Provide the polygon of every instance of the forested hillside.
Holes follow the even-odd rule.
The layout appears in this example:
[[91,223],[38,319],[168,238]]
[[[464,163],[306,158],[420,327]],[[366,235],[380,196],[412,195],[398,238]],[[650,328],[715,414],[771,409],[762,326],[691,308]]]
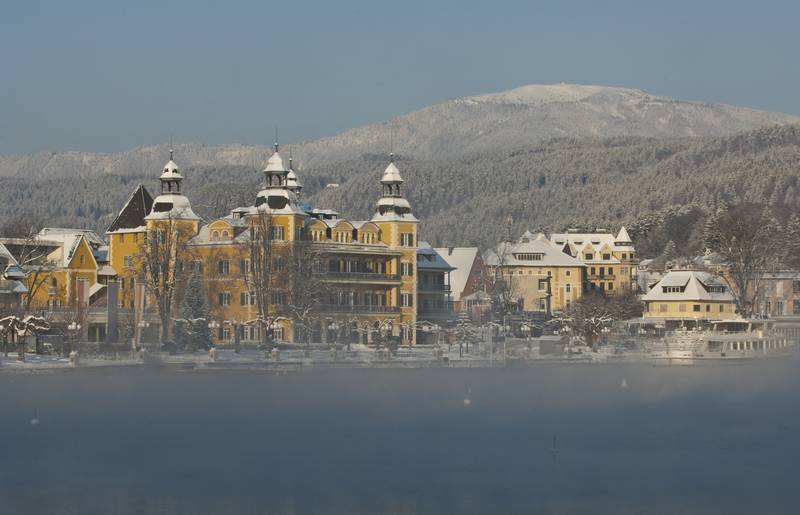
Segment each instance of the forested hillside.
[[[708,138],[660,139],[627,137],[604,139],[558,139],[498,152],[478,152],[455,159],[441,160],[420,159],[404,151],[395,158],[406,182],[404,190],[421,222],[421,235],[435,245],[488,245],[508,231],[518,233],[524,228],[563,229],[572,226],[598,226],[616,230],[621,224],[632,224],[656,213],[683,208],[698,207],[686,220],[686,240],[678,245],[685,247],[701,212],[714,209],[719,202],[760,202],[796,209],[800,200],[800,125],[760,129],[729,137]],[[152,193],[158,190],[156,175],[149,171],[146,179],[143,174],[84,174],[66,178],[37,173],[30,176],[0,177],[0,218],[7,220],[20,216],[49,225],[87,227],[104,231],[137,183],[144,181]],[[386,155],[366,154],[357,158],[298,170],[305,187],[303,198],[317,206],[333,208],[354,219],[369,218],[380,191],[378,181],[386,163]],[[233,206],[251,204],[263,178],[257,166],[225,166],[184,167],[186,191],[198,213],[207,217],[223,215]],[[338,188],[323,188],[330,182],[340,183]],[[648,253],[660,253],[659,242]]]

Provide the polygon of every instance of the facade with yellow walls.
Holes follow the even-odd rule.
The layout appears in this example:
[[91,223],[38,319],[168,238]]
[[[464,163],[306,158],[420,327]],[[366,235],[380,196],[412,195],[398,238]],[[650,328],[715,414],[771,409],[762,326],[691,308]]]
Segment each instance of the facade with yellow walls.
[[[277,145],[264,170],[264,186],[255,196],[254,205],[233,209],[229,215],[202,225],[181,190],[181,175],[171,156],[161,175],[161,195],[152,201],[143,189],[137,189],[108,232],[110,261],[119,272],[121,304],[134,305],[133,287],[141,273],[142,265],[136,258],[147,239],[157,230],[180,230],[185,235],[185,251],[178,260],[185,279],[194,268],[201,272],[211,319],[218,326],[213,333],[215,343],[263,341],[264,317],[270,320],[270,336],[277,340],[292,341],[301,337],[288,315],[286,292],[281,290],[282,265],[300,242],[307,242],[320,257],[319,275],[324,285],[324,297],[317,308],[316,322],[310,330],[312,341],[360,342],[370,344],[385,341],[391,336],[404,345],[415,344],[417,276],[416,268],[417,222],[401,192],[402,178],[392,158],[381,179],[382,191],[372,220],[356,221],[342,219],[333,211],[302,208],[298,200],[302,187],[291,162],[285,167]],[[260,234],[269,234],[270,286],[266,302],[254,286],[252,253]],[[153,317],[151,295],[147,295],[151,321],[158,323]],[[173,303],[173,311],[180,305],[177,298]]]
[[637,261],[635,249],[626,229],[622,227],[617,236],[607,232],[585,233],[570,232],[552,234],[549,239],[552,245],[580,261],[586,265],[586,289],[612,294],[622,293],[636,289],[636,269]]
[[675,321],[701,320],[705,321],[732,318],[736,311],[735,297],[723,280],[705,271],[689,270],[671,270],[642,297],[645,304],[643,318],[648,319],[661,319]]
[[28,290],[33,297],[31,306],[36,309],[46,309],[74,307],[78,301],[78,282],[84,280],[87,287],[87,300],[99,294],[104,289],[104,283],[111,274],[105,262],[106,250],[103,240],[92,231],[54,228],[43,228],[37,236],[37,247],[47,253],[39,263],[27,267]]
[[500,267],[512,295],[521,300],[521,310],[549,313],[563,311],[582,296],[586,266],[579,260],[550,245],[545,235],[541,234],[535,235],[527,231],[517,242],[503,242],[483,255],[484,262],[491,268]]

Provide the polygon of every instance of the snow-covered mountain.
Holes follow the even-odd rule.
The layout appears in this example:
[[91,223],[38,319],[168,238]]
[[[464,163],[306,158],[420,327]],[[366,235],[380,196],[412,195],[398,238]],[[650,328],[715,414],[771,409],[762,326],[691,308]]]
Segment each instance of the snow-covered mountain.
[[[800,117],[725,105],[684,101],[655,96],[641,90],[589,85],[556,84],[552,85],[527,85],[507,91],[448,100],[384,122],[353,129],[335,136],[293,145],[292,151],[300,168],[314,168],[357,158],[363,154],[386,154],[392,145],[397,152],[412,158],[444,160],[471,154],[517,148],[539,141],[562,137],[574,138],[628,136],[664,138],[702,136],[722,136],[772,125],[800,124]],[[106,154],[75,152],[42,153],[16,156],[0,156],[0,177],[90,177],[96,174],[119,174],[129,176],[153,177],[165,159],[167,146],[136,147],[124,152]],[[270,146],[176,144],[177,157],[182,166],[259,165],[268,154]]]

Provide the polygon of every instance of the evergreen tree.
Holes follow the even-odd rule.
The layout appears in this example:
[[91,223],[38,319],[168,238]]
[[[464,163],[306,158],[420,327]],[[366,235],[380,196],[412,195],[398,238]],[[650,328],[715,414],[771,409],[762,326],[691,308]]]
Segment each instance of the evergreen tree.
[[176,344],[180,347],[187,350],[207,349],[211,347],[211,334],[208,325],[208,312],[201,277],[199,270],[195,269],[192,274],[186,288],[180,308],[180,318],[174,321],[174,333]]

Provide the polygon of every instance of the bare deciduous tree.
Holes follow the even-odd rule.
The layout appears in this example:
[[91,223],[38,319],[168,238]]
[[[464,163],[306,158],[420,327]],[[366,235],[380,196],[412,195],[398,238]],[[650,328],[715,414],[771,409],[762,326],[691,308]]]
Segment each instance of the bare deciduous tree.
[[188,254],[186,242],[192,235],[184,225],[170,218],[158,222],[154,230],[148,232],[145,243],[140,249],[137,261],[142,264],[142,269],[140,279],[144,284],[146,292],[154,299],[161,323],[161,330],[160,337],[162,342],[166,342],[169,338],[174,301],[179,297],[179,291],[183,287],[189,267],[187,263]]
[[718,254],[725,264],[726,270],[725,276],[736,298],[740,313],[745,316],[753,316],[754,302],[758,295],[761,277],[772,265],[778,262],[781,257],[779,251],[783,242],[781,226],[767,207],[757,204],[740,204],[729,207],[724,206],[708,219],[705,229],[704,239],[707,249]]
[[326,295],[326,284],[321,273],[322,269],[322,255],[312,242],[302,239],[293,242],[290,253],[287,257],[284,271],[281,275],[285,297],[285,307],[288,317],[293,321],[295,329],[304,335],[306,347],[306,355],[310,355],[310,339],[314,323],[319,320],[319,313],[322,302]]

